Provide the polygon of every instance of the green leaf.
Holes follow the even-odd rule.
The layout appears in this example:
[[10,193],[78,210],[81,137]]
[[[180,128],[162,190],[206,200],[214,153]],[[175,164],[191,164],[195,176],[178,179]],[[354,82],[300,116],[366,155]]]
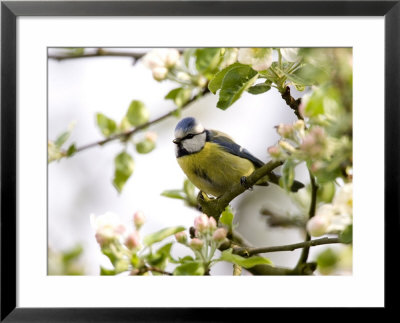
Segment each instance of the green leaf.
[[352,235],[353,227],[352,225],[348,225],[345,229],[339,236],[340,241],[343,243],[348,244],[352,243]]
[[141,264],[141,259],[139,258],[137,254],[133,253],[131,256],[130,261],[131,265],[136,268],[138,268],[142,263]]
[[144,245],[148,246],[161,241],[170,236],[173,235],[178,232],[186,230],[185,229],[185,227],[181,226],[175,226],[177,227],[172,227],[163,229],[154,233],[147,235],[143,240]]
[[230,65],[218,72],[210,82],[209,81],[208,87],[210,91],[214,94],[221,88],[223,79],[228,71],[229,71],[234,68],[239,67],[245,67],[248,65],[244,65],[239,63],[235,63],[231,65]]
[[315,92],[314,92],[306,103],[305,108],[305,112],[306,116],[310,117],[314,117],[321,114],[324,114],[324,96],[325,98],[323,91],[317,91]]
[[282,176],[280,179],[280,183],[283,188],[287,191],[290,191],[294,181],[295,175],[294,166],[295,168],[295,164],[292,159],[287,159],[284,163],[282,167]]
[[186,197],[183,191],[182,193],[182,190],[179,190],[175,189],[177,190],[166,190],[161,193],[161,195],[169,198],[180,199],[184,200]]
[[335,265],[339,259],[336,253],[330,248],[327,249],[319,254],[317,258],[317,263],[318,267],[322,268],[322,269],[335,266]]
[[67,131],[63,133],[55,140],[55,145],[59,148],[67,141],[70,135],[70,131]]
[[330,203],[332,200],[334,196],[335,192],[335,185],[333,181],[328,181],[330,182],[323,183],[319,183],[319,187],[317,193],[317,197],[318,201],[326,203]]
[[219,100],[217,104],[217,107],[225,110],[232,105],[235,101],[239,99],[243,92],[246,90],[254,83],[258,76],[258,73],[249,66],[240,66],[232,69],[227,72],[223,79],[222,84],[221,90],[219,94]]
[[177,95],[183,88],[181,87],[173,89],[165,96],[165,99],[170,99],[174,101]]
[[195,193],[195,186],[187,179],[185,179],[184,184],[183,190],[186,194],[187,199],[190,204],[197,204],[197,197]]
[[319,66],[315,66],[309,63],[304,66],[296,70],[292,75],[294,75],[300,78],[308,85],[320,84],[324,83],[328,80],[332,78],[331,77],[328,72]]
[[287,78],[290,81],[295,85],[308,86],[312,85],[314,83],[296,74],[287,73],[283,71],[282,71],[283,73]]
[[138,126],[148,122],[149,118],[149,112],[147,108],[145,106],[143,102],[137,100],[133,100],[130,104],[130,105],[127,111],[126,116],[129,122],[132,126]]
[[152,253],[146,256],[146,259],[148,263],[152,266],[160,269],[164,269],[165,268],[170,257],[170,251],[173,244],[174,243],[169,243],[163,246],[154,253]]
[[204,48],[202,49],[197,49],[195,53],[196,59],[196,68],[200,74],[206,74],[215,70],[217,67],[220,61],[221,57],[220,52],[221,54],[221,49],[219,48]]
[[230,262],[236,264],[245,268],[249,268],[254,267],[254,266],[263,264],[272,265],[272,262],[267,258],[266,258],[259,256],[254,256],[246,258],[243,257],[232,253],[232,249],[229,249],[222,252],[220,257],[219,260],[224,261]]
[[248,92],[255,95],[267,92],[268,91],[271,89],[271,86],[267,84],[263,83],[259,83],[261,84],[257,84],[249,88],[247,91]]
[[97,113],[96,117],[97,121],[97,124],[100,129],[100,130],[105,137],[107,137],[111,135],[116,132],[117,128],[116,122],[113,120],[107,117],[103,114],[101,113]]
[[146,154],[152,151],[156,146],[155,142],[153,140],[145,139],[142,141],[137,143],[136,145],[136,149],[138,153],[142,154]]
[[121,121],[119,127],[119,131],[124,132],[129,130],[132,126],[128,119],[126,115],[125,115]]
[[170,99],[174,101],[174,102],[177,106],[179,108],[183,107],[190,99],[192,95],[192,90],[189,88],[185,88],[182,87],[171,90],[165,97],[165,99]]
[[176,267],[173,273],[175,275],[204,275],[204,267],[202,263],[198,262],[188,262]]
[[134,163],[133,159],[127,152],[123,151],[115,157],[115,171],[114,176],[113,183],[118,192],[121,192],[126,182],[132,174],[134,169]]
[[100,275],[104,276],[111,275],[116,275],[116,271],[112,269],[107,269],[101,266],[100,267]]
[[69,157],[70,157],[77,151],[76,148],[75,144],[71,144],[67,150],[66,154],[68,158]]
[[63,253],[62,257],[64,263],[67,263],[72,261],[79,257],[82,253],[83,251],[83,247],[80,245],[76,245],[75,247],[68,251]]
[[231,229],[232,227],[234,216],[234,215],[230,206],[227,206],[224,211],[223,211],[219,220],[221,223],[227,226]]

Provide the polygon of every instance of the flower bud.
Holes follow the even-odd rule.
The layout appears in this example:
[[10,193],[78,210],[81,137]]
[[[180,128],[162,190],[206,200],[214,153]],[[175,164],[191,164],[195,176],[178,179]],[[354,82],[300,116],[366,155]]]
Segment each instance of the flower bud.
[[165,62],[165,66],[167,67],[171,67],[175,66],[179,59],[180,55],[179,51],[175,49],[168,49],[167,54],[166,52]]
[[168,69],[164,67],[156,67],[152,69],[152,74],[154,79],[158,81],[161,81],[165,79],[168,73]]
[[291,125],[285,124],[281,124],[277,127],[277,131],[279,135],[285,138],[291,138],[293,135],[293,126]]
[[203,76],[199,76],[196,81],[197,85],[200,87],[204,87],[207,83],[207,79]]
[[154,51],[151,51],[144,56],[141,61],[146,67],[153,70],[155,68],[160,67],[164,67],[164,63],[162,58],[159,55],[157,51],[153,50]]
[[96,217],[93,213],[90,217],[90,221],[92,226],[95,231],[95,237],[97,241],[101,247],[115,240],[119,239],[124,232],[126,228],[121,222],[119,217],[115,213],[108,212],[104,214]]
[[178,72],[177,74],[177,78],[182,81],[190,81],[190,79],[191,79],[189,74],[184,72]]
[[305,129],[305,124],[303,120],[297,120],[293,125],[293,126],[296,131],[300,131]]
[[185,231],[180,231],[175,234],[175,237],[177,241],[178,242],[183,244],[187,242],[187,236]]
[[208,227],[209,219],[206,214],[201,214],[201,215],[195,218],[194,222],[194,226],[196,230],[200,233],[204,232]]
[[151,141],[156,142],[158,135],[157,137],[157,133],[150,131],[146,133],[145,138],[146,139]]
[[320,161],[316,161],[311,164],[311,170],[313,173],[317,172],[323,168],[324,164],[324,163]]
[[139,235],[137,231],[133,231],[133,232],[129,234],[125,240],[125,244],[129,249],[133,249],[139,247],[140,245],[140,240]]
[[321,236],[326,233],[330,223],[329,222],[326,217],[320,216],[314,216],[314,217],[310,219],[307,223],[307,230],[311,236],[317,237]]
[[211,232],[215,230],[217,228],[217,224],[215,219],[212,217],[211,216],[208,220],[208,228],[209,228]]
[[270,146],[267,150],[270,156],[274,158],[279,158],[281,154],[281,151],[279,147],[275,146]]
[[226,238],[227,234],[227,232],[225,228],[219,228],[214,232],[213,236],[213,240],[217,242],[221,242]]
[[282,140],[281,139],[278,143],[282,148],[291,153],[294,153],[295,151],[295,149],[291,144],[286,141]]
[[203,240],[202,240],[198,238],[193,238],[190,242],[190,247],[195,250],[201,250],[204,244]]
[[134,214],[133,221],[135,226],[138,231],[144,223],[145,222],[145,218],[143,213],[142,211],[138,211]]

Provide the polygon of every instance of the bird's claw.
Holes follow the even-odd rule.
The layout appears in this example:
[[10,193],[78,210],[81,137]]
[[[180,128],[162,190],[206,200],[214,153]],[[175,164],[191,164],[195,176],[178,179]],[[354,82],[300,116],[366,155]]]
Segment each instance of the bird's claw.
[[248,185],[247,181],[247,177],[246,176],[242,176],[240,179],[240,182],[241,186],[245,188],[246,189],[252,190],[252,186]]

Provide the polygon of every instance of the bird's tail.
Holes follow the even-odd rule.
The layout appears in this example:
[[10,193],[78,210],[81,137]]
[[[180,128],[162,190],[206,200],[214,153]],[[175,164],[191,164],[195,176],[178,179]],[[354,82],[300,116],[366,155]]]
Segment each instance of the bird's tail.
[[[281,175],[276,174],[273,172],[271,172],[271,173],[259,180],[256,184],[256,185],[263,186],[268,186],[269,184],[269,182],[274,184],[279,185],[279,180],[281,177]],[[304,184],[298,181],[294,180],[293,185],[292,183],[291,190],[292,192],[296,192],[300,189],[304,187]]]

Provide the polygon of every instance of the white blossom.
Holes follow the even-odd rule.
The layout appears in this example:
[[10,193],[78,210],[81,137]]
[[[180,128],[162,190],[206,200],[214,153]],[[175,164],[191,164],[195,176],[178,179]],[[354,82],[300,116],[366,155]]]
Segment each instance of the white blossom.
[[352,215],[353,211],[353,188],[352,183],[347,183],[340,188],[336,194],[333,200],[333,204],[338,213],[349,215]]
[[243,64],[251,65],[254,70],[258,71],[262,71],[267,69],[271,66],[272,62],[272,48],[240,48],[238,54],[238,61]]
[[156,49],[149,52],[142,58],[142,61],[145,66],[152,70],[152,74],[154,79],[158,81],[164,80],[168,73],[168,69],[174,66],[179,62],[180,54],[178,50],[170,48],[167,49]]
[[160,81],[165,79],[168,73],[168,69],[165,67],[156,67],[152,69],[152,74],[154,79],[158,81]]
[[284,60],[291,62],[295,62],[300,59],[299,58],[298,54],[299,48],[281,48],[280,51]]
[[352,224],[352,205],[353,201],[352,194],[352,183],[344,185],[337,191],[332,203],[324,204],[317,208],[315,216],[308,221],[307,226],[308,233],[313,236],[320,236],[327,233],[335,233],[343,231],[348,225]]

